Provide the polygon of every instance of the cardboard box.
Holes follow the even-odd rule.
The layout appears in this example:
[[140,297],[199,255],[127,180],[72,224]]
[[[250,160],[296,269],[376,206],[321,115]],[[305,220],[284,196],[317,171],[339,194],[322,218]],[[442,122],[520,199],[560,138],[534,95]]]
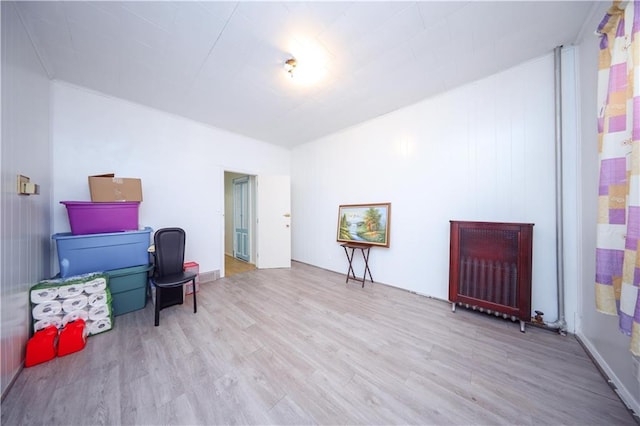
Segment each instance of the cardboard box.
[[89,176],[88,178],[92,202],[136,201],[140,202],[143,201],[141,183],[141,179],[135,178],[116,178],[114,174],[99,175]]

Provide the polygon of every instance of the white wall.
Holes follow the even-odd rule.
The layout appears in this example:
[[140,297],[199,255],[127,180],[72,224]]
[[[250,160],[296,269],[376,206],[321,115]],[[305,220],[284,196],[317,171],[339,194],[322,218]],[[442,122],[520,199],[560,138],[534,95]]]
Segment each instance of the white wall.
[[121,177],[138,177],[142,179],[144,201],[140,205],[140,224],[157,229],[167,226],[181,226],[187,233],[186,259],[199,262],[201,272],[220,271],[224,247],[222,236],[224,227],[224,170],[242,170],[252,174],[289,174],[290,151],[273,145],[227,132],[176,116],[56,81],[53,85],[53,128],[52,132],[53,154],[53,232],[69,232],[69,227],[66,209],[59,201],[90,200],[87,175],[112,172]]
[[[371,253],[370,264],[374,280],[442,299],[448,299],[449,235],[449,220],[534,222],[534,240],[532,308],[542,310],[548,322],[557,319],[555,240],[555,224],[553,56],[549,54],[498,74],[294,149],[292,155],[292,199],[293,259],[343,273],[347,266],[344,253],[336,242],[337,212],[339,204],[391,202],[390,248],[374,248]],[[573,332],[575,303],[568,315],[569,329]],[[355,271],[361,275],[361,265]]]
[[[0,268],[1,338],[0,352],[1,366],[1,387],[3,396],[9,385],[20,370],[25,356],[25,345],[29,335],[29,323],[28,288],[41,280],[49,277],[50,199],[51,194],[50,173],[50,103],[49,80],[42,67],[18,16],[13,3],[1,2],[2,40],[2,94],[1,195],[1,264]],[[17,195],[16,174],[25,175],[40,186],[40,195],[24,196]]]
[[[578,255],[581,262],[579,294],[581,329],[578,334],[607,374],[613,381],[625,402],[638,413],[640,413],[640,373],[638,369],[638,360],[634,360],[629,349],[630,339],[619,331],[617,317],[598,313],[595,308],[595,259],[598,181],[598,147],[596,122],[597,104],[597,75],[599,38],[588,34],[580,45],[580,53],[581,133],[580,184],[579,191],[581,214],[577,219],[580,226],[581,250]],[[585,27],[595,29],[604,15],[609,5],[608,3],[601,3],[591,20]]]

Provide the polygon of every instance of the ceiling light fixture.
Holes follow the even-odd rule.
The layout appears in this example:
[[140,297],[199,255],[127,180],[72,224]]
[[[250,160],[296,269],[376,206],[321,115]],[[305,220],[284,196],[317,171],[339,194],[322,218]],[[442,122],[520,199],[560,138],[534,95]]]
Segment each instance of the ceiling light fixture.
[[285,69],[290,75],[291,78],[293,78],[295,67],[296,69],[297,63],[297,62],[295,58],[291,58],[287,60],[286,60],[284,65]]
[[327,72],[327,63],[328,56],[326,50],[316,40],[297,38],[292,40],[288,49],[290,59],[285,60],[284,67],[289,76],[294,84],[298,86],[311,86],[316,84],[326,76]]

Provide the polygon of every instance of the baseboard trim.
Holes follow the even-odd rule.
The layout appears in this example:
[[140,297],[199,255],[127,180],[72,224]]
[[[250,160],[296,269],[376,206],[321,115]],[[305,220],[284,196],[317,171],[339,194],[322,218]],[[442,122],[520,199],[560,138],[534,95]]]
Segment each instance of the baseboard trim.
[[595,346],[581,333],[576,333],[576,337],[578,341],[583,347],[607,382],[629,410],[637,423],[640,424],[640,402],[635,400],[631,392],[627,389],[597,350]]
[[220,278],[220,272],[219,270],[216,270],[212,271],[200,272],[200,282],[209,282],[214,281]]
[[21,362],[19,367],[10,381],[6,387],[2,392],[1,396],[0,397],[0,403],[4,401],[5,398],[16,381],[24,368],[24,362],[25,361]]

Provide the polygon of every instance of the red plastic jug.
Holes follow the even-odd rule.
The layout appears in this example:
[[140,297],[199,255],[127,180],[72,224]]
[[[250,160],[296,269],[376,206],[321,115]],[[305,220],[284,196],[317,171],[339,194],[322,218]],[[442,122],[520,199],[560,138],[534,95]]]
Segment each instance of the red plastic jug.
[[83,319],[79,319],[72,322],[67,323],[65,327],[61,330],[58,345],[58,356],[64,356],[81,350],[85,347],[87,334],[85,321]]
[[27,343],[25,367],[30,367],[53,359],[56,355],[56,339],[58,336],[58,329],[53,324],[37,332],[31,337]]

